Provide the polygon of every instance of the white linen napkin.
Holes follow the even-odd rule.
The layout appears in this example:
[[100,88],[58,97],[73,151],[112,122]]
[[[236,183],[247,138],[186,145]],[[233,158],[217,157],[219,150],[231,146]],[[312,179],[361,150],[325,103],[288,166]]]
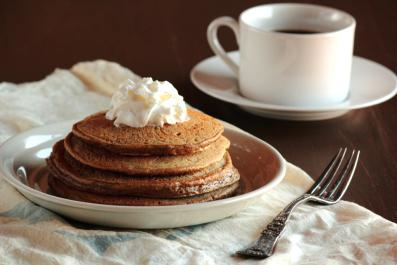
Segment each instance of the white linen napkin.
[[[259,202],[236,215],[217,222],[189,227],[146,231],[105,228],[66,220],[59,216],[30,202],[15,190],[0,177],[0,264],[258,264],[380,264],[384,265],[397,263],[397,225],[354,203],[344,201],[332,206],[300,206],[292,216],[285,232],[279,242],[274,255],[266,260],[246,260],[233,256],[234,252],[243,248],[255,240],[260,232],[283,207],[306,190],[313,181],[306,173],[292,164],[288,164],[287,174],[283,182],[266,194]],[[7,83],[0,83],[0,143],[18,132],[40,125],[71,119],[78,119],[108,106],[109,98],[88,90],[69,70],[57,70],[42,81],[18,85]]]

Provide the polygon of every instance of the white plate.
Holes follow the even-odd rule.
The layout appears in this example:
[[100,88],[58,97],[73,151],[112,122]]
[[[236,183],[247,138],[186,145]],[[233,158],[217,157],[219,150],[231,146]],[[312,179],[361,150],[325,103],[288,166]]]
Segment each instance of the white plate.
[[[221,61],[219,57],[214,56],[206,59],[197,64],[192,70],[190,75],[192,81],[199,90],[211,96],[224,101],[238,105],[243,109],[256,115],[273,118],[293,120],[319,120],[333,118],[344,114],[350,110],[367,107],[381,103],[393,97],[397,92],[397,80],[396,76],[392,71],[377,63],[360,57],[354,56],[352,66],[352,72],[349,98],[344,102],[337,104],[312,107],[301,106],[287,106],[263,103],[246,98],[239,94],[237,79],[229,68]],[[237,63],[239,59],[239,51],[229,52],[229,54]]]
[[121,206],[94,204],[66,199],[52,195],[47,185],[47,178],[48,172],[45,165],[45,158],[49,156],[54,143],[65,136],[71,129],[73,122],[69,121],[37,128],[22,133],[10,139],[0,146],[0,172],[8,182],[26,197],[37,204],[65,216],[84,222],[108,226],[131,228],[168,228],[199,224],[218,220],[237,213],[256,201],[263,194],[276,185],[283,179],[286,169],[286,163],[282,156],[273,147],[261,140],[225,122],[225,134],[232,142],[230,150],[234,165],[239,169],[241,176],[240,189],[239,194],[229,198],[210,202],[175,206]]

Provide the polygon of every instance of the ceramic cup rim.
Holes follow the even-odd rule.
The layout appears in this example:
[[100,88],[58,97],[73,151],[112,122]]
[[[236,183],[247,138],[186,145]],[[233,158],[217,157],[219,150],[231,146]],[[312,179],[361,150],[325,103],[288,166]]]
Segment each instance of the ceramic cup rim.
[[[249,29],[258,33],[265,34],[270,34],[280,36],[285,36],[297,38],[315,38],[328,36],[335,35],[339,33],[356,27],[356,21],[354,17],[350,14],[344,11],[334,8],[326,6],[313,4],[291,3],[275,3],[273,4],[266,4],[254,6],[247,9],[242,12],[239,17],[239,21],[240,25],[243,25]],[[254,11],[261,8],[266,8],[278,8],[282,7],[289,8],[302,9],[315,8],[319,10],[328,11],[332,11],[337,13],[346,18],[348,22],[346,25],[334,30],[329,30],[322,32],[318,32],[310,34],[289,33],[283,32],[278,32],[270,30],[266,30],[253,25],[247,21],[247,17]]]

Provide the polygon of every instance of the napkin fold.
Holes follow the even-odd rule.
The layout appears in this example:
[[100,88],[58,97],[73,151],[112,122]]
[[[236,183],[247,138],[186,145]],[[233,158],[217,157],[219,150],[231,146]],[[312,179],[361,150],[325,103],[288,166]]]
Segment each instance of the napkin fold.
[[[293,215],[279,243],[273,256],[265,260],[246,260],[233,256],[234,252],[245,247],[256,239],[260,232],[285,205],[304,192],[314,182],[305,172],[292,164],[288,164],[286,177],[279,185],[264,195],[256,204],[233,216],[216,222],[177,229],[143,230],[114,229],[85,224],[64,218],[32,203],[16,191],[0,175],[0,264],[258,264],[380,264],[384,265],[397,263],[397,225],[354,203],[343,201],[333,206],[315,206],[307,204],[299,207]],[[16,133],[37,126],[69,119],[78,119],[97,111],[105,109],[109,103],[109,98],[88,90],[78,78],[67,70],[57,70],[42,81],[17,85],[9,83],[0,83],[0,143]]]

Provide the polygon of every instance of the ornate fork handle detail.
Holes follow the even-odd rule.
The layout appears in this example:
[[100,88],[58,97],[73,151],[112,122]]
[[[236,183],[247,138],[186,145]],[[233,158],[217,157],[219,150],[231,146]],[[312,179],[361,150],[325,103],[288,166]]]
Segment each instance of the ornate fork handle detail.
[[276,244],[284,229],[291,213],[295,207],[307,201],[312,201],[324,205],[329,205],[334,204],[340,201],[347,189],[352,179],[359,159],[360,151],[353,150],[350,157],[341,171],[338,170],[342,164],[347,148],[340,148],[338,152],[318,179],[314,183],[310,189],[304,194],[296,199],[286,206],[266,228],[261,234],[259,239],[255,243],[254,245],[243,250],[237,252],[240,256],[259,258],[266,258],[272,255]]
[[261,233],[261,234],[255,245],[250,248],[249,250],[253,256],[264,258],[271,256],[274,250],[274,248],[278,240],[285,228],[286,224],[289,219],[289,217],[295,207],[302,203],[307,201],[312,197],[308,194],[304,194],[293,201],[284,208],[267,226]]

